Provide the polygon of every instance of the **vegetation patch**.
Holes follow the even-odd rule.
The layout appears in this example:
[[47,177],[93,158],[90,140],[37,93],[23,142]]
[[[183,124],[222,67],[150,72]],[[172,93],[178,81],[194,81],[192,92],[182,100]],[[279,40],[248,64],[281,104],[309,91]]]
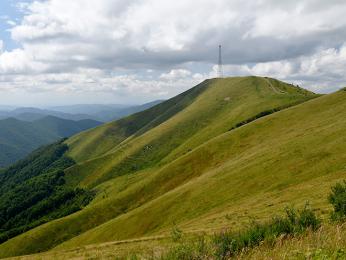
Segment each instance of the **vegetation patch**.
[[[260,224],[255,222],[247,229],[237,232],[227,231],[214,235],[211,239],[205,236],[201,236],[196,239],[188,240],[181,239],[177,246],[172,247],[168,252],[163,255],[161,259],[215,259],[227,259],[247,255],[250,249],[265,244],[271,248],[276,244],[278,239],[282,239],[292,236],[300,235],[309,230],[314,233],[321,227],[321,220],[317,217],[312,209],[306,204],[303,210],[297,210],[290,208],[286,208],[286,217],[275,217],[269,222]],[[328,198],[329,202],[333,205],[332,220],[345,221],[346,217],[346,181],[341,182],[331,187],[332,191]],[[296,256],[303,259],[307,258],[316,259],[344,259],[346,252],[341,248],[330,251],[318,248],[306,255],[298,251]],[[177,236],[172,235],[173,241],[177,241]],[[172,230],[172,234],[176,234],[177,227]],[[179,239],[183,236],[179,233]]]
[[211,258],[222,259],[226,259],[237,256],[237,255],[263,243],[274,244],[279,237],[286,237],[300,234],[309,229],[315,232],[320,226],[321,222],[310,207],[307,204],[304,209],[298,211],[290,208],[286,209],[286,216],[282,217],[275,217],[266,223],[252,223],[249,228],[239,232],[226,231],[215,235],[209,240],[204,236],[199,237],[192,241],[183,241],[181,242],[166,253],[163,257],[163,259],[207,259]]
[[64,155],[68,148],[62,141],[53,144],[39,149],[23,160],[6,169],[0,176],[0,242],[3,242],[34,227],[51,220],[65,216],[79,210],[90,202],[93,197],[93,193],[83,189],[66,186],[65,179],[64,169],[73,165],[74,161],[70,158]]
[[343,183],[338,183],[334,186],[332,187],[332,191],[328,198],[330,203],[333,205],[334,210],[331,216],[332,220],[345,220],[346,218],[346,181],[341,182]]
[[[301,101],[297,102],[296,102],[282,106],[277,107],[272,109],[269,109],[262,111],[259,113],[251,117],[236,124],[231,128],[228,130],[230,131],[235,129],[252,122],[258,119],[263,117],[280,111],[287,108],[295,106],[301,103]],[[309,99],[311,98],[310,96]]]

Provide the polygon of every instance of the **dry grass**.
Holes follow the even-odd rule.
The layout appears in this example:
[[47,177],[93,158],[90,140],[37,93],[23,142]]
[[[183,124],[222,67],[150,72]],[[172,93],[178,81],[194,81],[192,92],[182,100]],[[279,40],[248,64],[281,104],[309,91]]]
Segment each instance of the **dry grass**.
[[307,233],[297,237],[291,238],[280,238],[274,247],[263,245],[243,254],[239,259],[341,259],[339,260],[346,259],[346,223],[341,225],[331,225],[331,224],[322,226],[317,232],[308,231]]
[[166,250],[172,242],[170,238],[164,237],[150,237],[138,239],[110,242],[96,245],[92,245],[80,247],[68,250],[56,251],[51,251],[39,254],[15,257],[9,259],[17,260],[21,259],[26,260],[47,260],[54,259],[58,260],[77,259],[131,259],[132,256],[141,256],[141,258],[151,258],[158,257],[162,252]]
[[[271,260],[292,259],[336,259],[341,260],[346,259],[346,223],[337,225],[329,224],[325,224],[316,232],[309,230],[301,235],[293,237],[280,237],[274,245],[264,243],[264,244],[242,253],[237,259],[252,259],[256,260],[265,259]],[[59,260],[76,259],[160,259],[163,253],[173,246],[171,237],[149,237],[140,239],[111,242],[97,245],[90,245],[62,251],[53,251],[39,254],[10,258],[14,260],[46,260],[55,259]],[[214,259],[210,257],[207,259]]]

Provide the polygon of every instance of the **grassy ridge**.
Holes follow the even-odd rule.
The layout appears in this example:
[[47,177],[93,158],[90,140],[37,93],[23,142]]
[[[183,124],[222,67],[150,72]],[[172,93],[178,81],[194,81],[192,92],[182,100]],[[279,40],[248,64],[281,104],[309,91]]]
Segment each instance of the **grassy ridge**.
[[215,139],[180,159],[148,178],[142,180],[141,193],[144,197],[147,192],[157,193],[182,180],[184,184],[140,207],[116,218],[65,243],[59,248],[68,248],[86,244],[103,242],[160,233],[165,230],[169,230],[173,222],[181,223],[183,230],[197,230],[212,227],[221,227],[228,224],[239,225],[246,222],[253,216],[265,217],[287,204],[312,199],[314,205],[318,205],[322,214],[328,206],[321,194],[327,190],[331,184],[345,176],[345,137],[342,133],[346,130],[346,112],[345,94],[340,92],[335,94],[317,99],[259,120]]
[[[91,151],[102,151],[111,155],[80,165],[76,172],[86,174],[89,178],[82,180],[82,185],[93,186],[119,175],[127,174],[149,168],[163,165],[185,154],[214,137],[225,132],[232,126],[265,110],[304,101],[316,96],[311,93],[284,83],[280,85],[285,94],[278,94],[269,87],[268,79],[253,77],[227,79],[206,81],[187,92],[182,94],[147,111],[134,115],[134,124],[131,117],[123,120],[131,120],[121,127],[117,127],[122,120],[115,122],[116,129],[126,132],[128,127],[138,123],[137,117],[141,119],[140,122],[150,122],[139,130],[129,132],[129,137],[118,145],[108,141],[108,137],[99,140],[100,132],[114,130],[112,126],[107,125],[86,133],[89,137],[77,136],[68,141],[71,148],[70,156],[80,162],[80,156]],[[95,136],[97,141],[91,143],[92,149],[85,148],[85,144],[89,145],[89,141],[94,140]],[[112,150],[108,150],[108,146],[113,146]],[[118,140],[115,136],[112,141]],[[86,160],[91,159],[87,156]]]
[[67,142],[70,147],[70,154],[75,160],[80,161],[91,159],[100,156],[113,149],[128,137],[135,134],[139,131],[143,132],[154,127],[163,122],[182,110],[193,102],[193,100],[205,90],[207,85],[207,81],[169,100],[155,106],[149,109],[124,118],[117,121],[106,124],[94,130],[84,132],[69,139]]
[[[152,120],[126,138],[108,147],[103,147],[102,135],[107,132],[107,125],[73,138],[69,142],[72,148],[70,155],[78,154],[92,143],[95,148],[78,158],[79,164],[66,172],[68,182],[95,188],[99,192],[93,203],[81,211],[65,218],[51,222],[0,245],[0,252],[5,251],[8,255],[48,249],[76,235],[82,234],[63,244],[58,248],[70,248],[79,245],[131,238],[146,235],[167,233],[173,222],[179,223],[186,230],[195,231],[212,227],[217,228],[227,225],[241,225],[254,215],[264,218],[290,200],[295,201],[303,194],[314,199],[322,210],[325,204],[318,198],[324,184],[317,190],[310,187],[323,180],[326,184],[342,177],[342,153],[334,154],[343,149],[340,144],[345,141],[340,133],[345,130],[345,121],[342,117],[345,112],[345,97],[340,93],[319,98],[260,119],[229,132],[231,127],[265,110],[312,98],[314,95],[301,89],[270,79],[251,77],[208,81],[207,85],[186,107],[164,122],[151,124]],[[336,163],[327,169],[323,165],[330,166],[329,159]],[[313,152],[307,147],[320,147]],[[327,142],[317,144],[322,137]],[[115,131],[127,132],[122,127]],[[252,208],[251,213],[247,212],[246,208]]]

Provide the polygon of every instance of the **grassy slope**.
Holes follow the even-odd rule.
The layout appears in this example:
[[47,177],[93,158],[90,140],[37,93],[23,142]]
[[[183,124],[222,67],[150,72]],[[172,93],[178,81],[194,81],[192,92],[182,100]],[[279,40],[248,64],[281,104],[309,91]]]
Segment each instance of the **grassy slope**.
[[79,162],[98,157],[113,149],[124,140],[142,129],[149,129],[163,122],[176,114],[191,104],[207,87],[207,82],[203,82],[196,87],[189,90],[171,99],[142,112],[137,113],[117,121],[105,124],[93,130],[81,133],[70,138],[67,142],[70,147],[70,156]]
[[[206,82],[211,85],[193,99],[189,99],[190,105],[180,112],[174,112],[175,104],[163,111],[172,112],[176,116],[165,115],[169,120],[153,129],[147,121],[147,131],[139,129],[127,135],[134,135],[121,143],[116,150],[112,151],[112,146],[102,148],[102,137],[109,127],[124,134],[124,127],[118,127],[119,122],[104,126],[71,139],[72,152],[77,154],[89,147],[95,147],[96,153],[87,153],[77,158],[80,162],[108,152],[104,157],[87,161],[70,170],[71,181],[81,181],[82,185],[96,185],[101,181],[109,180],[96,187],[100,192],[94,203],[80,212],[59,220],[47,224],[11,240],[0,246],[0,251],[9,255],[44,250],[88,229],[90,231],[63,244],[62,248],[87,243],[91,243],[155,234],[170,228],[173,221],[180,223],[185,229],[196,230],[206,227],[228,225],[239,218],[245,221],[249,217],[241,203],[255,207],[251,215],[260,212],[263,217],[269,212],[275,211],[284,202],[279,195],[283,193],[285,198],[294,195],[287,187],[299,188],[299,184],[308,181],[317,181],[313,178],[326,173],[322,171],[315,176],[308,166],[299,171],[294,168],[299,160],[304,161],[302,157],[307,151],[303,149],[300,153],[291,148],[296,145],[291,135],[297,134],[305,140],[301,132],[305,133],[307,129],[301,129],[300,124],[308,124],[302,113],[311,112],[317,128],[323,125],[315,110],[307,112],[311,103],[318,102],[311,107],[326,107],[331,116],[336,117],[336,110],[341,107],[340,113],[344,113],[345,102],[336,105],[335,111],[329,107],[339,95],[324,97],[259,120],[236,130],[222,134],[235,124],[266,109],[305,99],[308,93],[271,80],[250,77],[229,79]],[[314,145],[318,137],[314,135],[306,138],[306,144]],[[224,212],[234,212],[238,209],[242,209],[225,220]],[[273,201],[273,205],[262,210],[261,204]],[[220,136],[199,147],[197,146],[218,135]],[[316,154],[316,160],[322,161],[323,155]],[[92,228],[112,218],[115,218],[96,228]],[[277,160],[281,154],[288,160]],[[263,196],[270,196],[271,200],[263,200]],[[341,178],[334,173],[333,179]],[[142,113],[138,118],[145,120]],[[135,168],[125,168],[135,164]],[[346,123],[338,119],[339,124]],[[126,174],[141,170],[135,174]],[[327,106],[322,102],[327,99]],[[160,110],[160,105],[153,108]],[[340,138],[340,134],[333,138]]]
[[[79,161],[91,159],[107,152],[111,155],[85,163],[79,168],[73,169],[77,172],[75,176],[82,180],[82,185],[94,186],[117,175],[127,174],[151,167],[162,166],[185,154],[206,141],[220,134],[225,132],[237,123],[254,115],[264,110],[304,100],[314,96],[310,93],[305,91],[277,81],[253,77],[241,77],[228,79],[207,81],[169,101],[163,103],[149,110],[99,128],[95,131],[89,131],[73,138],[68,142],[71,147],[70,156]],[[278,90],[285,91],[286,94],[276,94]],[[277,90],[273,91],[273,85]],[[84,178],[86,174],[89,178]]]
[[184,179],[184,184],[135,209],[62,244],[59,248],[68,248],[88,244],[123,239],[151,234],[160,234],[163,230],[169,231],[173,222],[178,223],[185,230],[196,230],[221,227],[227,225],[235,226],[248,221],[252,217],[265,217],[291,203],[304,203],[307,199],[324,214],[327,207],[325,196],[333,183],[345,177],[346,171],[345,167],[346,155],[345,149],[346,137],[343,133],[346,129],[346,92],[341,92],[319,98],[259,120],[236,130],[222,135],[202,146],[142,181],[142,192],[148,191],[159,192],[168,186]]

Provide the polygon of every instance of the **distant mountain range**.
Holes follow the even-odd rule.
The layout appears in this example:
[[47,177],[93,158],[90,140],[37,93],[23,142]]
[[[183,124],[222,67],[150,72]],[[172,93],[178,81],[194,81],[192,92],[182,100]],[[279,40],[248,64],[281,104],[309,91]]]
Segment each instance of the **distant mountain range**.
[[98,104],[87,104],[64,106],[50,107],[45,109],[30,107],[25,107],[13,108],[6,106],[0,106],[0,119],[13,118],[20,120],[31,122],[41,119],[47,116],[51,116],[58,117],[63,119],[72,120],[81,120],[90,119],[103,122],[107,122],[115,120],[146,109],[151,107],[162,102],[162,100],[159,100],[141,105],[128,105],[112,104],[108,105]]
[[15,106],[1,105],[0,106],[0,111],[7,111],[14,110],[16,107]]
[[64,113],[57,111],[45,109],[26,107],[22,107],[24,108],[17,108],[13,110],[7,111],[0,111],[0,119],[13,118],[20,120],[31,122],[37,120],[41,119],[47,116],[53,116],[58,117],[63,119],[74,120],[92,119],[90,115],[82,114],[74,114]]
[[156,105],[164,101],[162,100],[158,100],[151,102],[140,105],[124,107],[116,107],[114,106],[107,109],[105,109],[98,111],[91,115],[94,115],[94,119],[97,120],[105,122],[113,121],[130,115],[139,112],[143,111]]
[[80,132],[99,125],[105,122],[112,121],[146,109],[163,102],[159,100],[141,105],[101,105],[97,104],[87,105],[77,105],[53,107],[45,109],[29,107],[14,108],[7,106],[0,106],[0,168],[5,167],[24,157],[37,148],[43,145],[51,143],[61,138],[70,136]]
[[9,118],[0,120],[0,168],[5,167],[24,157],[29,153],[41,146],[55,141],[64,137],[68,137],[80,132],[97,126],[101,124],[101,122],[93,120],[87,119],[76,121],[64,119],[52,116],[46,116],[42,118],[31,122],[19,120],[15,118]]
[[113,104],[77,104],[75,105],[68,105],[62,106],[48,107],[48,109],[65,113],[80,114],[89,114],[91,115],[102,111],[115,109],[119,109],[119,110],[128,108],[134,106],[138,106],[136,105]]

